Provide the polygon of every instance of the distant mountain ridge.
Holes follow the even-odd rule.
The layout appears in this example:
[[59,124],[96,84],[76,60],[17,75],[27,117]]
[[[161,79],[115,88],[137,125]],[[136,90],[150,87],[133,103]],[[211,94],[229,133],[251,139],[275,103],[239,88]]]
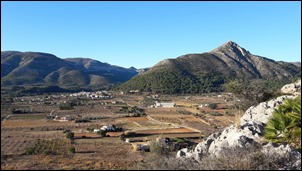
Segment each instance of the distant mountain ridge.
[[132,89],[136,89],[144,91],[167,93],[192,93],[218,91],[221,90],[221,86],[229,80],[240,79],[267,79],[288,80],[301,75],[301,69],[302,68],[288,62],[277,62],[271,59],[252,54],[231,40],[225,43],[209,52],[197,54],[187,54],[171,59],[166,59],[158,63],[144,72],[136,76],[119,86],[120,89],[127,91]]
[[128,68],[130,69],[112,65],[88,58],[69,58],[63,59],[59,58],[54,55],[46,53],[36,52],[1,51],[1,86],[16,85],[47,85],[70,86],[102,86],[112,84],[118,84],[126,81],[138,73],[135,68]]
[[122,84],[118,88],[126,91],[136,89],[150,92],[173,93],[196,93],[218,91],[222,89],[223,84],[235,79],[258,79],[281,80],[289,80],[301,76],[301,62],[289,62],[277,61],[264,57],[252,54],[231,40],[225,43],[209,52],[183,55],[176,58],[162,60],[152,67],[148,68],[137,69],[133,67],[129,68],[125,68],[113,65],[88,58],[80,58],[80,57],[61,59],[54,55],[46,53],[34,52],[1,51],[1,86],[24,85],[38,86],[43,85],[71,86],[84,87],[100,87],[110,85],[117,85]]

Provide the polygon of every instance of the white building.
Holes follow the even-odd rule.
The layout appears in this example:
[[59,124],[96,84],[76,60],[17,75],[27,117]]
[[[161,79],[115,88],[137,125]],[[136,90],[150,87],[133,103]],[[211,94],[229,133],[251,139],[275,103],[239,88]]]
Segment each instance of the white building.
[[102,130],[109,131],[113,131],[116,129],[112,126],[114,125],[107,125],[105,126],[104,126],[100,128]]
[[160,103],[156,101],[155,102],[155,107],[174,107],[175,105],[175,103]]
[[92,131],[96,133],[101,130],[96,128]]
[[202,104],[199,106],[200,108],[204,107],[208,107],[210,105],[208,104]]
[[73,120],[74,118],[74,117],[67,115],[69,116],[58,117],[60,116],[56,115],[53,120],[56,121],[62,122],[69,121]]

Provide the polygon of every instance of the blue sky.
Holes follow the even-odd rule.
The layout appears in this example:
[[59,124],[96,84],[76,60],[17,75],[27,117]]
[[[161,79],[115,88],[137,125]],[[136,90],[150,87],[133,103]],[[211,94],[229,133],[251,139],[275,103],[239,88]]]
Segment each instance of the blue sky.
[[132,66],[139,68],[150,67],[164,59],[173,58],[190,53],[200,53],[207,52],[230,40],[235,42],[252,53],[280,61],[292,62],[301,60],[301,1],[285,2],[266,2],[256,1],[244,2],[218,1],[214,2],[200,1],[194,1],[188,2],[184,1],[156,2],[142,1],[138,2],[124,1],[115,2],[93,1],[89,2],[79,1],[61,2],[57,1],[41,2],[1,2],[1,51],[9,50],[43,52],[50,53],[62,58],[73,57],[86,57],[128,68]]

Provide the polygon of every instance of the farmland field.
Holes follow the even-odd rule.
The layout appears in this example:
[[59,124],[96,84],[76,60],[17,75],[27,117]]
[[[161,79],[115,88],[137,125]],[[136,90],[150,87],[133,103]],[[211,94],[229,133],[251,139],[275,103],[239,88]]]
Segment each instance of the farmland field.
[[[154,99],[150,96],[143,94],[120,95],[114,92],[114,98],[105,100],[99,99],[91,100],[83,97],[79,98],[71,97],[67,94],[42,96],[29,96],[15,98],[9,105],[6,99],[1,100],[1,116],[2,120],[1,125],[1,169],[87,169],[130,169],[135,162],[143,160],[144,156],[142,153],[134,150],[131,144],[125,142],[123,138],[127,138],[131,141],[152,141],[159,137],[164,137],[172,139],[182,138],[197,143],[201,141],[203,137],[235,122],[233,113],[237,112],[231,107],[235,101],[228,100],[227,102],[216,94],[211,94],[195,96],[181,96],[157,95]],[[104,137],[92,131],[106,125],[113,125],[120,130],[106,132]],[[174,102],[175,106],[171,108],[160,107],[156,108],[148,105],[155,101]],[[69,108],[63,109],[62,105],[68,104],[71,100],[75,105]],[[201,105],[215,103],[216,108],[201,107]],[[67,137],[68,132],[73,132],[73,139]],[[64,116],[72,118],[71,120],[63,120]],[[62,118],[56,121],[54,117]]]

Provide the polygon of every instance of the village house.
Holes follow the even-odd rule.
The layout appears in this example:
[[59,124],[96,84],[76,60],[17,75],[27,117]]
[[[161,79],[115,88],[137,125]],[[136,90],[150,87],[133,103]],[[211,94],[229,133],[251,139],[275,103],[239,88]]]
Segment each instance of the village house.
[[93,99],[98,99],[99,97],[99,95],[95,94],[90,94],[90,98]]
[[115,131],[115,127],[112,125],[106,125],[100,128],[101,130],[110,131]]
[[138,93],[140,91],[138,90],[131,90],[128,92],[133,93]]
[[96,128],[92,131],[95,133],[99,132],[101,130],[98,128]]
[[175,105],[175,103],[162,103],[155,101],[155,107],[174,107]]
[[150,145],[149,141],[147,142],[145,142],[131,143],[132,147],[133,145],[133,150],[136,151],[150,151]]
[[207,104],[202,104],[199,106],[200,108],[204,107],[208,107],[210,105],[206,103]]
[[75,118],[74,117],[67,115],[68,116],[59,117],[57,114],[53,120],[56,121],[63,122],[67,121],[71,121]]
[[92,131],[96,133],[97,132],[101,130],[104,130],[108,132],[117,130],[115,128],[115,126],[114,126],[110,124],[111,125],[107,125],[100,127],[102,128],[96,128]]

